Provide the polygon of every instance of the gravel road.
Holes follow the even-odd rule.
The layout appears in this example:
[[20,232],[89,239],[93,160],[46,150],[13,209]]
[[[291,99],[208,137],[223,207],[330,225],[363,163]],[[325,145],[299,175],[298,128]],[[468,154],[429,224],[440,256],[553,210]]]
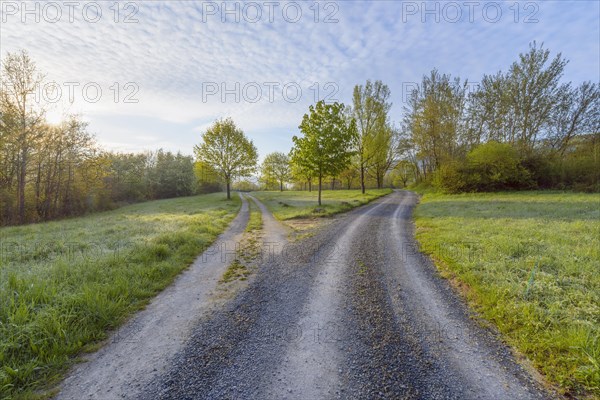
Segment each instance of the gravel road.
[[430,261],[416,250],[411,214],[418,199],[412,192],[399,191],[334,219],[315,235],[299,242],[287,243],[285,230],[261,205],[265,227],[262,262],[247,287],[232,300],[196,324],[184,346],[169,358],[169,366],[142,386],[135,399],[370,399],[542,399],[551,397],[514,360],[510,350],[500,342],[494,333],[479,324],[464,303],[444,279],[440,278]]

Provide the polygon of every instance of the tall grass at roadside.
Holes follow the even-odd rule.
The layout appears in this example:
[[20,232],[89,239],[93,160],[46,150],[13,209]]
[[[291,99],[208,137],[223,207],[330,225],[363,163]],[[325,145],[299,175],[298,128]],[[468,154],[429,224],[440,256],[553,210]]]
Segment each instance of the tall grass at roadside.
[[509,193],[447,195],[426,193],[415,212],[418,239],[424,251],[431,254],[442,269],[468,285],[467,296],[484,317],[495,324],[505,336],[507,341],[527,356],[547,378],[571,394],[600,396],[600,199],[597,194],[580,194],[556,192],[521,192]]
[[239,197],[227,202],[222,194],[208,195],[143,203],[85,217],[39,224],[0,229],[0,398],[36,398],[39,390],[56,381],[81,351],[92,350],[99,341],[106,338],[108,331],[117,327],[134,311],[144,306],[150,298],[170,283],[179,272],[183,269],[227,227],[239,208]]

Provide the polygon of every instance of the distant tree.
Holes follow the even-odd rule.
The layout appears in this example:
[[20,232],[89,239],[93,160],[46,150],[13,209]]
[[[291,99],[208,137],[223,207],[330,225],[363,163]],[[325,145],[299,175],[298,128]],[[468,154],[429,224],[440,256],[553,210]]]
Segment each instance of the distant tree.
[[289,157],[290,158],[291,176],[294,180],[302,183],[302,185],[306,184],[309,192],[313,191],[312,190],[312,182],[314,178],[314,173],[312,169],[302,164],[302,160],[298,158],[295,159],[292,157],[293,149]]
[[200,161],[196,161],[194,165],[194,172],[196,179],[199,194],[200,193],[211,193],[221,191],[222,178],[219,173],[210,165],[204,162]]
[[421,162],[424,175],[433,172],[444,163],[461,156],[461,127],[466,97],[466,82],[462,84],[459,78],[452,79],[449,75],[441,74],[435,68],[430,74],[423,77],[420,90],[416,90],[412,93],[405,119],[405,129],[410,132],[410,143],[414,146],[417,156]]
[[282,192],[284,183],[288,181],[290,177],[290,162],[289,158],[286,154],[279,152],[274,152],[267,155],[264,160],[261,167],[261,179],[266,182],[277,182],[280,190]]
[[10,140],[15,153],[12,157],[16,165],[14,172],[16,177],[17,195],[18,221],[23,224],[26,220],[26,190],[27,178],[32,154],[41,135],[40,125],[44,122],[44,109],[30,99],[43,80],[43,76],[38,71],[34,62],[25,50],[18,53],[8,53],[2,64],[2,72],[0,76],[0,106],[2,110],[3,120],[1,141]]
[[386,124],[382,129],[378,131],[372,143],[373,151],[373,156],[371,160],[371,166],[368,173],[375,179],[377,188],[382,188],[385,175],[391,170],[393,166],[397,163],[400,152],[400,131],[390,124]]
[[170,152],[159,149],[153,156],[153,166],[150,172],[151,189],[152,197],[158,199],[186,196],[193,194],[194,188],[194,162],[192,156],[185,156],[180,153],[174,154]]
[[387,143],[385,138],[388,121],[388,114],[391,107],[389,100],[391,94],[388,86],[379,81],[372,82],[368,80],[365,86],[359,85],[355,86],[353,96],[353,103],[352,116],[356,120],[358,137],[355,143],[356,157],[357,166],[360,174],[360,180],[362,193],[364,194],[366,189],[365,184],[366,175],[368,170],[372,165],[375,159],[382,160],[388,151]]
[[409,181],[414,174],[414,164],[408,160],[401,160],[394,168],[395,175],[400,182],[403,188],[406,188]]
[[227,195],[227,199],[231,199],[230,190],[232,182],[235,178],[249,176],[255,171],[258,158],[257,150],[252,141],[247,138],[241,129],[237,128],[232,119],[228,118],[223,120],[218,120],[203,134],[202,143],[194,148],[195,153],[198,160],[207,164],[219,172],[226,184]]
[[299,127],[304,136],[300,137],[293,136],[294,145],[291,158],[293,163],[311,171],[314,176],[318,178],[319,191],[318,196],[318,204],[321,205],[322,180],[326,176],[335,176],[348,166],[353,152],[352,148],[355,143],[357,137],[355,121],[347,119],[344,113],[345,108],[343,104],[338,103],[330,104],[320,101],[314,106],[310,106],[309,113],[304,115],[302,122]]
[[348,190],[352,188],[352,185],[355,179],[356,179],[360,176],[359,175],[358,171],[351,163],[347,168],[340,172],[339,177],[345,184],[345,185]]
[[577,135],[588,134],[596,134],[600,133],[600,85],[588,81],[582,83],[579,87],[563,92],[563,96],[558,105],[550,117],[549,130],[549,140],[551,147],[563,157],[569,146],[569,142]]

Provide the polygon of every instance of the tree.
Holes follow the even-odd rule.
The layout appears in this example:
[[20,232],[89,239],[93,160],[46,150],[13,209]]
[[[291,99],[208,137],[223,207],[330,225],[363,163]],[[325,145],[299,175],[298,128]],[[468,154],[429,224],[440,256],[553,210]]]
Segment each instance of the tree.
[[218,172],[211,166],[206,163],[198,161],[194,165],[194,172],[197,180],[198,190],[199,193],[210,193],[217,192],[221,190],[221,183],[222,179]]
[[314,173],[311,168],[301,164],[301,160],[292,158],[293,149],[289,157],[290,159],[291,175],[294,180],[299,181],[308,185],[308,191],[311,192],[312,190],[312,182],[314,177]]
[[368,170],[371,166],[374,158],[380,157],[382,153],[385,154],[388,150],[380,135],[385,135],[386,126],[388,123],[388,114],[391,107],[389,100],[391,94],[388,86],[379,81],[372,82],[368,80],[365,86],[359,85],[355,85],[353,96],[353,106],[352,115],[356,121],[358,133],[358,138],[356,142],[356,148],[358,167],[360,174],[361,189],[363,194],[365,193],[365,176]]
[[403,188],[406,188],[409,181],[411,177],[414,173],[414,164],[408,160],[402,160],[395,166],[394,171],[397,178],[401,183]]
[[218,120],[203,134],[202,138],[203,142],[199,145],[195,146],[194,150],[198,161],[204,162],[219,172],[226,184],[227,195],[227,199],[231,199],[230,193],[231,183],[234,178],[249,176],[255,171],[258,158],[257,150],[252,141],[247,138],[241,129],[237,128],[232,119],[228,118],[223,120]]
[[3,127],[8,137],[8,130],[13,129],[12,135],[15,139],[16,161],[18,166],[16,170],[17,182],[18,214],[20,223],[25,223],[25,193],[31,152],[39,136],[38,125],[43,121],[44,110],[28,101],[31,96],[39,86],[43,79],[42,75],[38,73],[35,63],[24,50],[19,53],[9,53],[2,64],[2,71],[0,85],[0,103],[2,103],[2,110],[13,116],[12,120],[13,124]]
[[359,177],[359,175],[357,169],[351,164],[346,168],[340,172],[339,177],[346,185],[346,189],[350,190],[355,179]]
[[562,156],[563,158],[572,138],[577,135],[600,133],[600,87],[596,84],[588,81],[583,83],[575,89],[566,91],[550,118],[549,129],[550,146]]
[[290,177],[290,162],[289,158],[286,154],[279,152],[274,152],[267,155],[264,160],[261,167],[262,179],[268,186],[268,182],[275,181],[279,184],[280,191],[283,191],[283,185]]
[[[577,93],[570,93],[570,83],[560,83],[567,61],[559,54],[550,60],[550,51],[533,42],[528,52],[519,54],[519,59],[511,65],[507,73],[498,73],[494,75],[485,75],[478,91],[473,94],[469,106],[469,120],[470,134],[476,138],[475,143],[483,143],[491,140],[509,143],[517,148],[521,155],[530,155],[541,140],[547,139],[552,122],[561,129],[571,130],[568,126],[570,122],[575,122],[574,128],[578,127],[579,122],[583,122],[583,117],[593,100],[595,88],[589,84],[582,86]],[[580,107],[571,107],[576,100]],[[567,133],[565,137],[570,140],[572,134]]]
[[424,76],[420,91],[413,91],[405,120],[406,128],[410,133],[410,141],[415,148],[418,157],[422,163],[422,168],[425,175],[434,171],[444,163],[453,160],[461,155],[461,123],[463,116],[465,102],[466,82],[462,84],[459,78],[452,79],[449,75],[441,74],[435,68],[428,76]]
[[376,135],[372,143],[373,148],[372,153],[373,155],[369,174],[375,178],[378,190],[383,187],[383,181],[385,176],[392,166],[397,163],[400,149],[400,139],[401,141],[400,131],[398,130],[390,124],[386,124]]
[[315,106],[310,106],[309,113],[304,115],[302,122],[299,127],[304,137],[293,136],[294,147],[291,154],[292,162],[312,172],[313,176],[317,177],[319,182],[318,197],[318,204],[321,205],[322,180],[326,176],[335,176],[347,167],[353,152],[352,148],[355,144],[357,138],[356,123],[352,118],[349,122],[344,113],[345,106],[339,103],[327,104],[323,101],[319,101]]

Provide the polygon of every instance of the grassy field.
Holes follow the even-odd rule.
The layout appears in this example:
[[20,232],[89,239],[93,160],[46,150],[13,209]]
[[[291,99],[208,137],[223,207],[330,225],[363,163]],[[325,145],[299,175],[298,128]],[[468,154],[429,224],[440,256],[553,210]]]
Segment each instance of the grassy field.
[[426,193],[416,211],[417,237],[424,251],[431,254],[446,274],[467,285],[466,293],[469,299],[486,319],[493,322],[505,336],[507,341],[527,356],[550,381],[558,384],[562,389],[578,396],[600,396],[600,197],[596,194],[579,194],[555,192],[522,192],[510,193],[448,195]]
[[232,201],[226,201],[223,194],[208,195],[143,203],[85,217],[47,223],[0,229],[0,398],[33,398],[35,391],[56,380],[73,361],[73,357],[82,351],[93,350],[99,341],[106,338],[108,330],[115,328],[133,312],[144,306],[150,298],[162,289],[226,228],[239,209],[240,201],[236,195]]
[[317,192],[300,191],[268,192],[254,192],[253,195],[266,205],[278,220],[288,220],[301,218],[324,217],[347,211],[353,208],[367,203],[375,199],[390,193],[392,189],[370,189],[363,195],[360,190],[328,190],[322,192],[322,205],[318,207],[317,200]]

